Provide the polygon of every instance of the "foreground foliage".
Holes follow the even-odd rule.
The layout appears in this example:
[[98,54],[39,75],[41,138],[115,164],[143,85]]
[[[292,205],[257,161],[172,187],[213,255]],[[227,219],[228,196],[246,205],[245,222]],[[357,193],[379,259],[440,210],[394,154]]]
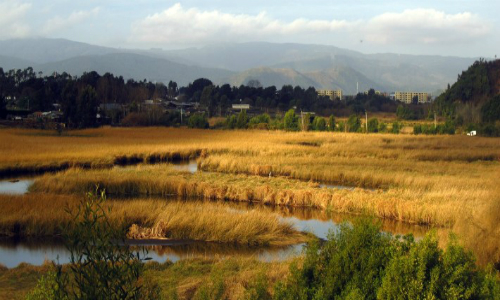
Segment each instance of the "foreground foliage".
[[70,253],[70,262],[66,268],[60,265],[55,265],[55,271],[48,273],[47,277],[42,277],[37,288],[27,298],[29,299],[148,299],[150,295],[144,294],[140,280],[143,269],[143,261],[148,260],[138,253],[134,253],[128,246],[123,245],[125,232],[118,229],[110,223],[103,205],[105,198],[104,191],[88,194],[86,200],[81,203],[76,212],[69,211],[75,224],[72,229],[64,233],[64,238],[66,246]]
[[380,231],[380,227],[375,226],[368,221],[363,221],[353,227],[347,224],[342,224],[338,233],[331,233],[325,245],[321,246],[317,243],[309,245],[302,266],[291,264],[290,275],[286,282],[277,284],[275,299],[500,299],[500,284],[493,272],[479,269],[472,254],[463,248],[454,240],[443,250],[439,248],[436,237],[431,234],[417,243],[411,236],[395,238]]

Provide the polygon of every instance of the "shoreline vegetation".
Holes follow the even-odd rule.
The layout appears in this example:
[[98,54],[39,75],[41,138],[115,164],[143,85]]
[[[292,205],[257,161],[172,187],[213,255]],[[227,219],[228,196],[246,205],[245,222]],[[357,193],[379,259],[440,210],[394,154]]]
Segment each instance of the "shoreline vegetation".
[[[113,200],[109,198],[104,204],[104,209],[109,209],[108,218],[110,223],[117,229],[124,229],[127,233],[127,238],[138,241],[152,239],[188,240],[256,246],[260,245],[269,246],[283,246],[301,243],[308,241],[306,234],[299,232],[290,223],[280,220],[277,214],[256,210],[246,211],[236,210],[226,204],[220,203],[165,201],[161,199],[153,199],[149,200],[139,199]],[[2,213],[0,217],[0,236],[29,237],[58,236],[71,229],[73,225],[73,221],[67,211],[75,211],[82,201],[80,196],[76,196],[34,193],[22,196],[12,196],[0,195],[0,206]],[[214,218],[219,221],[214,223]]]

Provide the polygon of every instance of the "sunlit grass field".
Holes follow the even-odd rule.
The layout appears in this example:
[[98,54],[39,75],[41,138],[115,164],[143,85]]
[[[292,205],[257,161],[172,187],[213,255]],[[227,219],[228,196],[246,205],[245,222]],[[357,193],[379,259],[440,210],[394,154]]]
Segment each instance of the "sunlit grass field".
[[[482,245],[499,258],[500,214],[498,179],[500,175],[500,139],[462,136],[424,136],[381,134],[361,134],[314,132],[192,130],[168,128],[102,128],[79,131],[68,131],[59,136],[54,132],[10,129],[0,130],[0,173],[6,176],[20,170],[24,172],[41,170],[59,166],[66,168],[71,166],[84,167],[53,175],[45,175],[35,183],[34,190],[55,193],[81,193],[98,182],[112,194],[137,196],[176,194],[214,199],[249,201],[290,206],[312,206],[327,210],[370,215],[412,223],[423,223],[455,229],[464,236],[465,243]],[[150,163],[185,159],[197,157],[199,168],[204,171],[193,174],[178,172],[165,165],[151,166],[141,165],[135,168],[118,168],[113,166],[131,163]],[[319,187],[320,182],[357,188],[353,190],[328,189]]]

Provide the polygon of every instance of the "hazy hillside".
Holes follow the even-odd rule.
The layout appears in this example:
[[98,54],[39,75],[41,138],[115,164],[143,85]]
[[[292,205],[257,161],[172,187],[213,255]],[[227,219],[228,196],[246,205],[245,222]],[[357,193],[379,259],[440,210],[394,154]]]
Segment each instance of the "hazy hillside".
[[60,72],[66,72],[72,75],[81,75],[83,72],[96,71],[101,74],[108,72],[118,76],[122,76],[126,79],[131,78],[138,80],[148,79],[147,80],[167,83],[171,80],[175,81],[182,86],[186,85],[196,79],[201,77],[205,77],[214,80],[221,80],[230,76],[232,72],[224,70],[196,67],[184,65],[162,59],[154,58],[142,55],[127,53],[116,53],[112,54],[85,56],[72,58],[61,61],[39,65],[37,69],[49,74],[55,71]]
[[[237,71],[243,71],[248,69],[266,66],[275,67],[279,67],[279,64],[300,61],[307,59],[311,60],[333,56],[342,54],[356,56],[361,54],[353,51],[330,46],[295,44],[280,44],[260,42],[253,42],[251,43],[227,44],[208,46],[201,48],[192,48],[180,50],[168,51],[164,51],[165,55],[172,55],[189,60],[199,65],[221,68]],[[287,68],[290,66],[282,66]]]
[[238,86],[242,84],[247,84],[249,80],[256,79],[260,81],[263,86],[269,86],[273,85],[280,89],[284,85],[290,84],[294,86],[298,85],[306,88],[312,86],[319,88],[318,83],[296,71],[291,69],[277,69],[265,67],[261,67],[248,70],[232,76],[229,80],[230,84]]
[[[456,80],[456,75],[473,63],[474,58],[469,58],[388,54],[380,54],[366,55],[358,52],[331,46],[318,45],[257,43],[244,43],[240,44],[232,44],[163,52],[185,59],[197,64],[228,69],[238,71],[266,66],[281,69],[288,68],[302,73],[323,71],[339,67],[355,71],[363,75],[368,81],[359,81],[363,87],[372,85],[386,91],[405,90],[420,90],[430,92],[438,90],[444,90],[447,84]],[[341,83],[350,81],[352,76],[348,74],[340,74],[336,77],[340,82],[332,82],[330,86],[319,85],[329,88],[344,85]],[[326,83],[331,81],[321,80]]]
[[2,41],[0,41],[0,55],[9,56],[38,63],[44,63],[64,60],[70,58],[87,55],[100,55],[118,52],[120,51],[117,49],[109,48],[61,39],[46,39],[41,38],[37,39],[17,39]]
[[65,72],[78,75],[85,71],[95,70],[101,73],[110,72],[125,77],[139,80],[146,79],[155,81],[174,80],[183,85],[197,78],[206,77],[217,83],[227,83],[240,84],[256,78],[264,85],[275,85],[279,87],[284,84],[300,85],[304,87],[313,86],[320,88],[340,88],[350,94],[354,93],[356,82],[359,82],[360,92],[372,87],[384,91],[408,90],[433,92],[445,89],[448,83],[454,82],[457,75],[474,62],[473,58],[387,54],[377,54],[367,55],[357,52],[332,46],[295,44],[279,44],[258,42],[235,44],[224,44],[178,50],[167,50],[155,49],[147,50],[106,48],[62,39],[20,39],[16,40],[0,41],[0,67],[6,69],[27,67],[26,63],[33,62],[32,66],[37,70],[41,68],[44,73],[52,71]]
[[373,88],[376,90],[385,91],[385,87],[384,86],[369,79],[364,75],[349,67],[337,66],[338,67],[333,67],[327,70],[304,73],[310,78],[316,82],[318,87],[323,88],[331,88],[343,90],[345,94],[355,94],[357,91],[357,84],[359,83],[359,92],[370,90],[368,89]]
[[5,71],[7,71],[13,69],[24,69],[28,67],[36,65],[36,64],[30,61],[9,56],[0,55],[0,67]]

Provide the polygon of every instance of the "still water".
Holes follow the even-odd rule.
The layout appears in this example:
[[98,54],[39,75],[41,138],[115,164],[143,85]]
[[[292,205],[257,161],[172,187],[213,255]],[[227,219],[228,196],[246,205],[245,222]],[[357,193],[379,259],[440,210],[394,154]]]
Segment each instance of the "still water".
[[[282,260],[300,254],[303,248],[303,244],[283,247],[254,247],[190,241],[184,241],[168,242],[162,241],[161,244],[149,243],[145,245],[132,245],[139,250],[139,246],[144,247],[148,252],[147,256],[156,262],[175,261],[188,258],[202,257],[209,258],[237,256],[252,257],[264,261]],[[235,203],[229,202],[229,206],[237,210],[247,210],[258,209],[277,214],[283,221],[292,223],[298,230],[309,232],[322,239],[326,239],[329,232],[338,230],[340,222],[354,222],[357,217],[350,215],[329,213],[324,211],[308,208],[296,208],[256,205],[245,203]],[[10,268],[16,267],[21,263],[28,263],[34,265],[40,265],[47,261],[59,261],[60,264],[69,262],[69,253],[66,249],[62,240],[53,239],[33,240],[17,240],[9,238],[0,238],[0,263]],[[381,221],[382,230],[394,234],[406,234],[411,233],[417,238],[424,235],[429,228],[410,225],[393,221]],[[34,178],[29,179],[9,180],[0,181],[0,194],[26,194],[30,185],[34,182]],[[196,160],[192,160],[173,164],[176,170],[194,173],[198,171],[198,166]],[[319,188],[354,189],[351,187],[323,185]],[[194,199],[187,200],[173,199],[166,199],[166,201],[199,201]]]
[[0,194],[4,194],[21,195],[27,193],[29,186],[35,181],[32,179],[17,179],[13,180],[1,180],[0,183]]
[[[283,260],[300,254],[304,245],[301,244],[283,247],[251,247],[243,245],[224,244],[190,241],[161,241],[161,245],[156,241],[144,242],[139,246],[135,240],[129,243],[134,247],[141,246],[148,250],[147,256],[158,262],[176,261],[188,258],[216,258],[236,256],[243,257],[252,257],[264,261],[270,261]],[[62,240],[47,239],[43,240],[18,240],[3,238],[0,242],[0,263],[10,268],[15,267],[21,263],[29,263],[35,265],[41,265],[46,260],[62,263],[69,263],[69,253],[65,248]],[[317,210],[305,208],[293,208],[269,207],[258,205],[235,203],[229,203],[234,209],[241,210],[259,209],[278,214],[283,221],[292,223],[298,230],[310,232],[322,239],[326,239],[329,232],[338,230],[340,222],[355,222],[356,216],[341,214],[330,214]],[[427,232],[428,228],[410,225],[392,221],[382,221],[382,230],[395,234],[403,234],[412,233],[418,238]]]

